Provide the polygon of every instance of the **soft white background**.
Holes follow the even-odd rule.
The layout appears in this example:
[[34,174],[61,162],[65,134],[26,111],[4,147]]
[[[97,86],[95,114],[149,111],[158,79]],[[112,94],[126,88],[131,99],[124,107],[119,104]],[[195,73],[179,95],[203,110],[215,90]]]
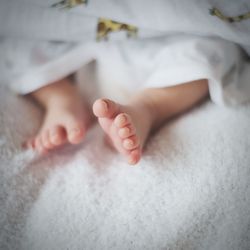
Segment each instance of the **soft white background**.
[[[23,98],[15,96],[2,86],[0,92],[0,249],[48,250],[79,249],[175,249],[247,250],[250,246],[250,136],[249,132],[250,116],[250,106],[236,109],[225,109],[208,102],[165,126],[154,136],[150,139],[141,162],[135,167],[128,166],[122,158],[104,144],[101,130],[97,125],[93,127],[83,143],[77,146],[66,146],[41,159],[31,152],[22,150],[20,146],[21,142],[36,131],[41,120],[41,113],[36,106]],[[109,86],[109,94],[119,98],[119,92]]]

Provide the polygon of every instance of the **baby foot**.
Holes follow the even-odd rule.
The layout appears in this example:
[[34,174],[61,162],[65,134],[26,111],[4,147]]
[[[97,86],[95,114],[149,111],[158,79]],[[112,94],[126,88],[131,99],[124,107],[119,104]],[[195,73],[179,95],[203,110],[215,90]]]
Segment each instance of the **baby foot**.
[[94,103],[93,108],[94,113],[98,118],[100,125],[109,138],[116,150],[127,158],[128,163],[132,165],[136,164],[140,160],[143,147],[147,138],[149,133],[152,126],[153,119],[148,108],[141,103],[138,105],[134,103],[126,106],[118,104],[110,100],[106,99],[99,99]]
[[88,128],[90,124],[91,118],[90,113],[78,94],[74,96],[71,96],[64,101],[64,100],[55,101],[52,105],[47,108],[43,123],[38,133],[35,137],[31,139],[27,142],[27,146],[32,148],[43,154],[68,142],[72,144],[76,144],[81,142],[85,135]]

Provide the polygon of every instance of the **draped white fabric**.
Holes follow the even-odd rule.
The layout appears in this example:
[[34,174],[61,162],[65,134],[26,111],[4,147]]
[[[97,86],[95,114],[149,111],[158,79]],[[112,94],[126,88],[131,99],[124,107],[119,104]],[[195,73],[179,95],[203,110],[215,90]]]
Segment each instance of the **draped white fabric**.
[[[2,0],[0,4],[0,23],[5,24],[0,26],[0,51],[1,55],[0,64],[4,70],[9,86],[18,93],[25,94],[75,72],[91,60],[96,59],[98,63],[98,78],[102,81],[111,81],[127,85],[136,88],[169,86],[202,78],[208,79],[211,97],[217,104],[228,105],[234,105],[246,102],[250,98],[249,81],[250,68],[248,59],[244,53],[250,51],[250,20],[244,20],[234,23],[228,23],[215,16],[210,15],[210,9],[215,7],[228,16],[235,16],[246,13],[250,9],[250,4],[248,0],[232,1],[198,0],[186,1],[111,1],[89,0],[87,5],[81,5],[70,10],[63,10],[50,7],[55,1],[7,0]],[[98,17],[103,17],[133,25],[138,26],[138,38],[127,38],[124,31],[116,32],[108,34],[108,41],[95,42]]]

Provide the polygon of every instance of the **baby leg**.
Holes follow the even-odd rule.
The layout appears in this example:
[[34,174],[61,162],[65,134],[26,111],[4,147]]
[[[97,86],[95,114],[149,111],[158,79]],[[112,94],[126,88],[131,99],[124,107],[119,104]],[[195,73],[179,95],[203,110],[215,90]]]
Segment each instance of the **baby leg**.
[[67,142],[74,144],[81,142],[90,124],[91,118],[90,112],[75,85],[72,84],[69,79],[64,79],[41,88],[30,94],[45,110],[45,114],[43,122],[39,131],[35,137],[27,141],[27,146],[35,149],[41,153],[45,153],[49,150],[53,149]]
[[184,112],[205,98],[208,94],[208,87],[207,80],[203,79],[171,87],[159,88],[151,88],[143,90],[134,96],[127,105],[122,105],[107,99],[100,99],[95,102],[93,106],[93,112],[98,118],[100,125],[109,138],[116,150],[127,158],[128,164],[135,164],[140,160],[143,147],[150,133],[160,127],[164,122],[178,114]]

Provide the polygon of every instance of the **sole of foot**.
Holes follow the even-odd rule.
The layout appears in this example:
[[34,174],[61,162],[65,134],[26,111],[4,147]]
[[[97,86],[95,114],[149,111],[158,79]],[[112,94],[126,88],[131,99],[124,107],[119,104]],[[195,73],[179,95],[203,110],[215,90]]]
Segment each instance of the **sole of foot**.
[[[150,128],[150,123],[147,117],[148,115],[146,111],[140,107],[134,107],[129,105],[125,106],[114,102],[108,99],[97,99],[93,105],[93,110],[94,114],[98,119],[100,125],[109,138],[109,139],[116,150],[121,154],[126,157],[128,164],[134,165],[138,163],[141,157],[143,145],[148,135]],[[145,115],[142,113],[145,112]]]

